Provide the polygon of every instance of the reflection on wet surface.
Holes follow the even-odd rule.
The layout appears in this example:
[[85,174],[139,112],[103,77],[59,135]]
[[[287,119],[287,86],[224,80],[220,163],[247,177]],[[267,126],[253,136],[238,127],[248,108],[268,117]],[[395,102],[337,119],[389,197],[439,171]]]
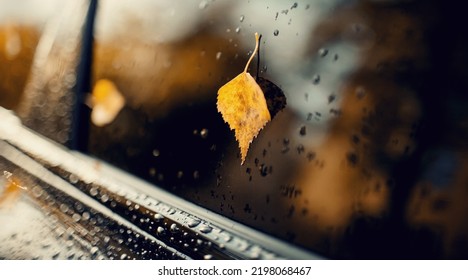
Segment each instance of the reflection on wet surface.
[[[329,2],[292,3],[207,2],[203,5],[185,6],[183,12],[178,5],[159,7],[165,13],[158,18],[143,8],[133,7],[119,17],[111,16],[124,8],[104,1],[98,14],[93,71],[94,81],[107,78],[115,84],[126,100],[126,104],[110,125],[90,127],[89,152],[187,200],[269,234],[332,258],[466,258],[468,248],[466,166],[467,116],[464,109],[467,103],[466,38],[446,31],[461,29],[459,8],[454,1],[442,4],[431,1],[358,1],[344,4]],[[262,55],[259,67],[260,75],[281,87],[289,104],[265,127],[251,144],[248,156],[242,166],[235,137],[216,110],[216,92],[221,86],[241,72],[249,55],[251,37],[256,30],[264,35],[261,43]],[[176,16],[180,13],[186,15],[190,28]],[[157,28],[171,23],[173,33]],[[176,225],[162,228],[160,233],[177,229]],[[115,20],[119,28],[108,30]]]

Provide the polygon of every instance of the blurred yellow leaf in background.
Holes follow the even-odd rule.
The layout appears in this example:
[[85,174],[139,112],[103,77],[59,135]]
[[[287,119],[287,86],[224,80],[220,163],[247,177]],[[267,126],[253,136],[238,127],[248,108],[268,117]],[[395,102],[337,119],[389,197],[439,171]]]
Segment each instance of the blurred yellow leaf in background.
[[255,32],[256,41],[256,45],[255,49],[247,63],[244,71],[223,86],[218,91],[217,104],[218,112],[220,112],[225,122],[229,124],[230,129],[235,131],[235,136],[241,152],[241,164],[244,163],[250,144],[260,131],[271,119],[271,117],[263,91],[252,76],[247,71],[248,67],[251,61],[257,52],[259,43],[259,35]]
[[123,96],[112,81],[105,79],[99,79],[96,83],[93,89],[92,93],[88,102],[92,109],[91,116],[91,120],[94,125],[101,127],[110,124],[114,120],[125,104],[125,100]]

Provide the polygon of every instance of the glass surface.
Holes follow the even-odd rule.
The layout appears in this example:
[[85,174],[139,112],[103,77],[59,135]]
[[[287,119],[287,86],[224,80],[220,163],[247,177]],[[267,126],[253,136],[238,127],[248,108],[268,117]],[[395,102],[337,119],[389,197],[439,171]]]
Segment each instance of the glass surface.
[[[98,124],[92,116],[83,116],[91,123],[88,132],[77,136],[87,144],[86,153],[106,161],[189,202],[294,245],[330,258],[416,258],[420,259],[468,258],[466,153],[467,149],[467,40],[462,9],[456,1],[389,0],[335,1],[316,0],[304,1],[160,1],[100,0],[95,18],[91,89],[124,98],[125,104],[107,124]],[[254,59],[249,69],[252,76],[267,79],[281,88],[287,100],[287,106],[275,115],[252,141],[245,162],[241,165],[240,150],[234,134],[217,110],[217,93],[219,88],[242,72],[255,46],[254,32],[261,34],[259,60]],[[37,109],[37,122],[27,122],[29,127],[63,144],[68,144],[71,121],[65,122],[66,130],[56,125],[50,130],[35,127],[48,127],[41,119],[53,114],[52,123],[66,120],[71,114],[70,104],[64,102],[63,116],[50,109]],[[76,48],[64,48],[57,39],[54,50],[70,50],[70,57],[76,58],[85,9],[81,9],[58,30],[74,40],[70,45]],[[66,79],[68,71],[76,71],[77,59],[65,65],[52,59],[49,68],[63,74],[58,83],[68,90],[75,85]],[[101,81],[109,81],[107,90],[96,90]],[[95,103],[77,98],[80,102],[96,109]],[[4,49],[8,53],[14,52],[14,42]]]
[[[293,243],[334,258],[439,258],[466,257],[466,224],[464,160],[466,131],[464,110],[466,85],[464,71],[466,39],[444,29],[459,30],[462,26],[450,15],[457,12],[453,2],[440,10],[436,1],[204,1],[141,3],[102,1],[96,24],[96,50],[93,72],[95,81],[105,78],[113,81],[125,97],[127,104],[112,124],[104,127],[91,127],[90,152],[186,199],[228,217]],[[242,166],[234,134],[216,110],[217,89],[241,72],[253,48],[255,31],[262,34],[259,66],[254,59],[249,71],[268,79],[280,87],[287,98],[287,107],[275,116],[252,142],[245,162]]]

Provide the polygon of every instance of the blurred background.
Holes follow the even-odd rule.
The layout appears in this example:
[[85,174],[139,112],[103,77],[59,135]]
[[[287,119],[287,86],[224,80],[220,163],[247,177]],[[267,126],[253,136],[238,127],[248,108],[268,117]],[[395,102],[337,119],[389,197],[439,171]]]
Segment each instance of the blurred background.
[[[215,0],[187,1],[75,1],[41,0],[14,1],[1,0],[0,6],[0,106],[15,112],[27,127],[68,148],[107,162],[187,201],[303,249],[327,258],[362,259],[452,259],[468,257],[468,183],[467,168],[468,106],[467,35],[458,1],[382,0],[239,1]],[[286,108],[277,114],[252,143],[245,163],[241,165],[239,150],[233,134],[216,109],[217,90],[242,71],[255,45],[254,32],[262,33],[259,64],[255,59],[248,70],[270,80],[282,89],[287,99]],[[0,193],[11,201],[11,178],[5,173]],[[103,104],[108,121],[104,124],[99,121],[98,104]],[[7,246],[10,236],[0,230],[0,246]],[[106,105],[123,98],[123,104],[107,112]],[[0,213],[6,211],[5,199],[0,199]],[[14,223],[2,214],[1,224]],[[100,81],[107,81],[106,86],[98,86]]]

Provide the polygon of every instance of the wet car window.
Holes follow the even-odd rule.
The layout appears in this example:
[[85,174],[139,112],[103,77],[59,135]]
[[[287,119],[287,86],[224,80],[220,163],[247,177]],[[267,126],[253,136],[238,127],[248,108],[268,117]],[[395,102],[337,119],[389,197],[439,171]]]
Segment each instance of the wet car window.
[[[465,258],[467,249],[465,156],[466,150],[466,37],[443,31],[460,29],[460,12],[455,3],[441,5],[436,1],[179,1],[119,1],[101,0],[64,5],[51,1],[49,5],[64,12],[50,20],[56,24],[33,24],[34,28],[8,21],[0,21],[0,57],[22,74],[0,77],[0,105],[15,111],[26,126],[52,140],[88,156],[99,159],[177,198],[303,250],[329,258]],[[241,73],[252,55],[256,55],[247,69],[264,93],[266,104],[285,103],[279,108],[268,107],[270,118],[250,142],[244,161],[236,132],[224,120],[219,108],[219,89]],[[160,230],[153,242],[172,243],[162,232],[171,232],[171,225],[146,227],[144,220],[158,212],[133,213],[135,201],[122,208],[125,203],[116,193],[103,191],[106,183],[91,185],[77,180],[73,185],[125,217],[133,224],[149,232]],[[164,251],[159,257],[227,258],[222,250],[201,254],[181,249],[183,256]],[[71,181],[68,168],[56,168],[53,172]],[[120,223],[111,219],[108,227],[127,232]],[[247,127],[256,117],[245,117],[236,126]],[[141,257],[142,251],[126,251],[125,256]],[[259,51],[255,54],[255,33],[260,34]],[[5,194],[12,178],[5,172]],[[123,254],[103,253],[102,257],[118,258]],[[172,229],[189,225],[186,219]],[[279,91],[285,98],[278,101]]]

